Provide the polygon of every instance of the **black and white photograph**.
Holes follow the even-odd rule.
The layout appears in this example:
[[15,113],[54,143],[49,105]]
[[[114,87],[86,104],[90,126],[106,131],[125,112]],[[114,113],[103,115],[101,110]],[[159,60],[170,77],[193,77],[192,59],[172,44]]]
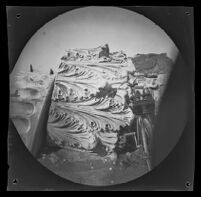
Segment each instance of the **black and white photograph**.
[[[164,97],[168,98],[165,93],[175,67],[177,59],[181,51],[172,39],[158,24],[141,14],[121,7],[109,6],[84,6],[63,12],[40,27],[30,38],[22,50],[9,75],[9,118],[16,130],[23,145],[38,163],[49,171],[65,180],[85,186],[117,186],[141,178],[154,170],[168,155],[176,145],[182,135],[182,127],[176,135],[168,134],[175,137],[171,142],[167,139],[168,149],[157,160],[157,164],[154,163],[152,154],[158,140],[154,132],[158,120],[165,115],[160,115],[160,107]],[[180,119],[176,114],[182,112],[179,107],[177,112],[167,115],[184,122],[188,119],[187,115]],[[163,122],[163,127],[170,128],[174,126],[168,119]],[[7,6],[7,18],[9,18],[9,11],[13,6]],[[181,92],[184,101],[178,100],[181,105],[187,102]],[[166,103],[176,102],[172,96]],[[188,107],[183,106],[183,111],[187,114]],[[7,24],[9,29],[9,19]]]

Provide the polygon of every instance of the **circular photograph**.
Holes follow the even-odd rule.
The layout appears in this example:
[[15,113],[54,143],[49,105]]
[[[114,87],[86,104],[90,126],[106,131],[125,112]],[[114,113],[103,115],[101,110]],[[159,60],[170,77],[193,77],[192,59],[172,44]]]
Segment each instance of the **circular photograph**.
[[151,158],[151,150],[153,138],[153,129],[158,112],[160,101],[166,86],[172,68],[179,52],[174,43],[161,28],[143,15],[118,7],[106,7],[93,6],[74,9],[62,14],[47,23],[35,33],[25,46],[14,68],[10,74],[10,108],[9,115],[26,147],[36,159],[40,163],[54,173],[67,180],[85,185],[100,186],[114,185],[128,182],[142,176],[153,169]]

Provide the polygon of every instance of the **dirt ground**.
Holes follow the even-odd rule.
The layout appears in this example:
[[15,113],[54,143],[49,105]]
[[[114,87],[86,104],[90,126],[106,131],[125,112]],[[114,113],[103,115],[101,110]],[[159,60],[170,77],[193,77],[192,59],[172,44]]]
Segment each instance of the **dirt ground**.
[[130,153],[122,154],[117,157],[107,157],[109,156],[101,157],[96,157],[91,153],[87,155],[83,152],[77,152],[77,151],[61,149],[57,151],[49,154],[43,154],[38,160],[46,167],[56,174],[66,179],[74,182],[83,184],[87,185],[102,186],[113,185],[121,183],[124,183],[137,178],[148,172],[148,168],[146,162],[146,161],[143,157],[143,151],[140,149],[134,152]]

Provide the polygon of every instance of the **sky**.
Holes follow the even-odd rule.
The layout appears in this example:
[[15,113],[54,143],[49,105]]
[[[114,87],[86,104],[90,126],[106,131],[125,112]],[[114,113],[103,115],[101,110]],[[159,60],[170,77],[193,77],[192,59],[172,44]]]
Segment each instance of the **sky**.
[[65,50],[73,48],[93,48],[108,43],[111,52],[122,50],[130,57],[132,57],[138,53],[166,53],[171,59],[175,60],[178,50],[174,43],[162,29],[150,20],[142,15],[122,8],[112,7],[95,7],[92,6],[88,7],[76,9],[58,16],[54,19],[47,23],[35,33],[25,46],[17,62],[13,71],[14,73],[21,70],[28,71],[29,69],[29,65],[32,64],[35,69],[45,74],[49,74],[49,69],[51,68],[56,71],[60,62],[60,58],[65,54]]

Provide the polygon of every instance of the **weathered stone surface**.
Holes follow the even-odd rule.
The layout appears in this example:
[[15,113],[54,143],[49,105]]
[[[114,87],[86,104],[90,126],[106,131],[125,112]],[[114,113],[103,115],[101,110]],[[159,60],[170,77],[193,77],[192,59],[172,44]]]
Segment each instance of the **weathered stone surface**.
[[114,63],[121,63],[126,62],[127,58],[126,54],[122,51],[115,52],[111,53],[110,52],[108,44],[105,44],[105,45],[90,49],[71,49],[67,50],[65,55],[60,59],[65,62],[72,61],[77,61],[95,63],[107,62]]
[[166,53],[157,54],[153,53],[148,53],[150,54],[138,54],[132,58],[132,61],[135,67],[137,72],[140,72],[145,74],[148,73],[169,74],[168,73],[170,72],[173,65],[173,61],[168,57]]
[[65,61],[88,61],[97,60],[102,57],[109,57],[109,47],[106,43],[106,45],[97,47],[98,48],[88,49],[71,49],[66,51],[66,55],[64,55],[61,59]]
[[[125,97],[128,93],[127,89],[129,89],[128,82],[128,73],[134,71],[134,66],[126,59],[126,55],[121,51],[110,54],[108,45],[104,46],[93,49],[74,49],[68,51],[70,55],[60,65],[58,74],[55,80],[55,85],[52,98],[52,102],[48,124],[48,131],[51,139],[55,141],[55,143],[62,147],[73,147],[87,150],[91,150],[95,148],[99,140],[104,145],[105,145],[108,152],[112,152],[117,142],[117,132],[120,128],[130,124],[134,116],[131,110],[126,103]],[[87,61],[88,54],[96,58],[97,62],[92,59],[86,63],[79,61],[81,61],[80,57]],[[100,61],[103,56],[110,59],[104,62]]]
[[28,72],[26,73],[23,72],[19,73],[15,73],[10,79],[10,94],[11,92],[10,101],[10,108],[9,106],[10,111],[9,115],[27,148],[32,152],[33,149],[36,132],[42,111],[43,108],[46,101],[46,98],[48,94],[53,77],[46,75],[33,72]]

